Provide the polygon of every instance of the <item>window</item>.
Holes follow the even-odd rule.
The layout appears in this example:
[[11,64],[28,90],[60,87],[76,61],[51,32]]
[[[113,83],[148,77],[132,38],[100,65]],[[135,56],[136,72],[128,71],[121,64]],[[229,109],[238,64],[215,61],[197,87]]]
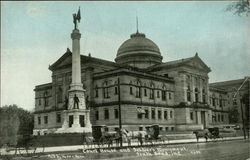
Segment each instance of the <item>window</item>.
[[212,106],[215,106],[215,98],[213,96],[212,101]]
[[170,92],[169,95],[169,99],[172,99],[172,96]]
[[224,115],[221,115],[221,121],[224,122]]
[[104,109],[104,119],[109,119],[109,110],[108,109]]
[[99,111],[95,111],[95,119],[98,120],[99,120]]
[[162,100],[165,101],[166,99],[166,91],[163,90],[162,93]]
[[146,98],[147,94],[147,89],[144,89],[144,95]]
[[130,95],[133,95],[133,89],[134,88],[130,87]]
[[154,119],[155,119],[155,109],[153,107],[151,110],[151,118]]
[[38,125],[42,124],[41,123],[41,117],[39,115],[38,120]]
[[61,123],[61,114],[59,113],[57,113],[56,117],[56,121],[57,123]]
[[145,118],[148,119],[149,117],[149,113],[148,109],[145,109]]
[[187,101],[189,101],[190,103],[191,99],[191,92],[190,85],[188,85],[187,94]]
[[168,131],[169,129],[169,127],[165,127],[165,131]]
[[107,128],[106,126],[104,129],[105,132],[108,132],[109,130],[108,126]]
[[170,119],[174,118],[173,117],[173,111],[170,111]]
[[193,112],[190,112],[190,120],[193,120]]
[[119,118],[119,113],[118,109],[114,109],[114,117],[115,119]]
[[143,127],[139,127],[139,131],[143,131]]
[[152,89],[150,89],[150,99],[154,99],[154,90]]
[[161,110],[158,110],[158,119],[162,119],[162,114]]
[[202,102],[205,103],[206,103],[206,96],[205,89],[202,89]]
[[119,94],[118,93],[118,87],[115,87],[115,95]]
[[171,127],[171,131],[174,131],[174,127]]
[[45,90],[44,95],[45,106],[48,106],[49,102],[48,101],[48,92],[46,91]]
[[38,105],[41,105],[41,99],[39,97],[38,101]]
[[60,103],[63,101],[63,91],[61,87],[59,87],[57,93],[57,102]]
[[140,92],[140,87],[136,87],[136,98],[140,98],[141,97]]
[[195,88],[195,102],[198,102],[199,100],[198,96],[199,96],[198,92],[198,88]]
[[164,119],[167,120],[168,118],[168,111],[166,109],[164,112]]
[[218,122],[220,122],[220,115],[218,115]]
[[157,98],[160,98],[160,93],[161,92],[157,91]]
[[103,87],[104,85],[103,90],[103,97],[105,98],[109,98],[109,92],[108,83],[109,82],[105,81]]
[[44,116],[44,124],[48,124],[48,116]]
[[98,88],[96,86],[95,91],[95,97],[97,98],[99,96],[98,93]]
[[109,89],[110,88],[107,87],[103,88],[103,94],[104,92],[103,96],[104,94],[104,98],[109,98]]
[[222,107],[222,96],[220,94],[219,102],[219,106]]

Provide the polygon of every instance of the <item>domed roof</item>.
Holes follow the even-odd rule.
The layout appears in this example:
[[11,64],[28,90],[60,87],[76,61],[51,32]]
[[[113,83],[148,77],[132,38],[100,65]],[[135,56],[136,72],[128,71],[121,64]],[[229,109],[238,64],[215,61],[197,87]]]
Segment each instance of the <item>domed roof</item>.
[[160,50],[158,46],[151,40],[147,38],[146,38],[145,34],[139,33],[138,32],[136,33],[131,35],[130,38],[131,39],[126,40],[119,48],[117,52],[117,58],[122,56],[134,54],[140,53],[147,54],[152,54],[157,56],[161,56]]

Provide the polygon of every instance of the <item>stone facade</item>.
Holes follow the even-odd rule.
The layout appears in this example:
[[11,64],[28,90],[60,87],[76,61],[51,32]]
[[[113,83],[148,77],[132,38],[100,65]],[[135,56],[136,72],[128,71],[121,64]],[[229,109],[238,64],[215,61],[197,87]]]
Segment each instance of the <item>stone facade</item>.
[[[158,124],[163,131],[185,130],[194,130],[201,129],[215,125],[228,123],[228,98],[227,91],[216,87],[210,88],[208,73],[212,70],[199,58],[198,54],[192,57],[175,61],[167,62],[161,62],[162,58],[158,46],[148,39],[144,41],[142,34],[137,33],[132,35],[129,44],[122,44],[118,51],[116,62],[107,61],[89,56],[81,55],[81,79],[85,93],[85,99],[86,105],[90,110],[90,118],[92,126],[101,125],[106,125],[111,132],[119,127],[118,100],[118,78],[120,83],[120,98],[122,127],[131,130],[145,130],[149,126],[153,124]],[[41,134],[54,132],[62,126],[63,121],[62,114],[67,108],[67,102],[71,81],[72,67],[71,69],[72,54],[68,49],[67,52],[53,64],[49,68],[52,72],[52,83],[41,85],[35,87],[35,97],[36,101],[35,108],[34,134]],[[218,101],[222,100],[222,107],[218,105],[213,106],[213,97],[217,97]]]

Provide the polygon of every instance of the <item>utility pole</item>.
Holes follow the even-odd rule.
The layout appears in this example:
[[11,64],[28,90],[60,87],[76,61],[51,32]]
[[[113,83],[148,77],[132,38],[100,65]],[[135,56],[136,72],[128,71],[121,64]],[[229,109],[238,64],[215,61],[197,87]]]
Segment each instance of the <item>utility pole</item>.
[[[242,105],[243,101],[243,97],[239,94],[240,98],[241,112],[242,123],[243,129],[244,139],[246,139],[245,126],[244,119],[243,106]],[[236,97],[239,92],[243,86],[247,81],[249,78],[250,77],[246,77],[242,84],[241,85],[237,90],[233,97],[233,99],[236,99]]]
[[121,103],[120,92],[121,94],[120,89],[120,80],[118,76],[118,103],[119,117],[119,132],[120,136],[119,134],[120,138],[120,146],[121,148],[123,143],[122,140],[122,133],[121,128],[122,130],[121,114]]

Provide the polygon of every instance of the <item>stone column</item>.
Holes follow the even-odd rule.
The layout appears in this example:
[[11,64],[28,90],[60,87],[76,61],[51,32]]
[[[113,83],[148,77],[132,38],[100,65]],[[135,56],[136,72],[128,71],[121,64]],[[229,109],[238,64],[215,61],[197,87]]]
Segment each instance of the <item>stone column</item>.
[[81,35],[78,29],[74,29],[71,35],[72,41],[72,77],[71,90],[84,90],[82,89],[81,76],[81,69],[80,48],[80,41]]

